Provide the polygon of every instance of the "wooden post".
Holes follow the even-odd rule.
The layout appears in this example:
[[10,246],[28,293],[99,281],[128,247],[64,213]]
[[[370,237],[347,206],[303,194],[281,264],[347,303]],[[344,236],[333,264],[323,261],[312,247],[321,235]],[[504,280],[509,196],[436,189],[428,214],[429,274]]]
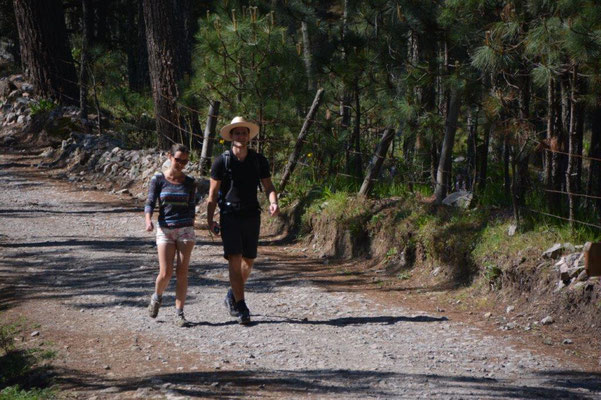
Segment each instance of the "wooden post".
[[288,181],[297,163],[302,147],[303,142],[312,124],[322,99],[324,90],[321,88],[318,89],[313,102],[303,124],[293,151],[290,156],[282,178],[280,182],[279,191],[281,193],[283,192]]
[[390,128],[386,128],[380,142],[377,147],[373,157],[369,165],[367,173],[359,192],[359,195],[368,196],[373,187],[373,183],[376,179],[376,178],[380,173],[382,165],[391,142],[394,136],[394,129]]
[[210,105],[204,133],[200,164],[200,174],[203,176],[209,172],[211,165],[210,166],[212,155],[213,143],[215,135],[215,131],[220,105],[220,101],[213,101]]

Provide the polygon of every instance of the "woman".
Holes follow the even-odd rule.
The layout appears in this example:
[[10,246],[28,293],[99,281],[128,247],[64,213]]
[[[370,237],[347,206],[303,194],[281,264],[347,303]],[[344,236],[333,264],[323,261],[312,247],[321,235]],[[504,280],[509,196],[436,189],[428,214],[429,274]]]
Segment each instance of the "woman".
[[183,328],[187,323],[183,311],[187,290],[188,269],[192,250],[195,244],[194,220],[195,216],[195,186],[194,179],[184,174],[183,170],[189,159],[189,151],[186,146],[179,144],[174,144],[168,153],[170,164],[166,172],[155,174],[150,181],[148,196],[145,206],[146,231],[153,231],[152,215],[158,198],[159,204],[158,224],[156,236],[160,270],[155,282],[155,291],[151,298],[148,309],[151,318],[156,318],[162,301],[162,296],[169,282],[173,272],[174,259],[177,255],[176,272],[176,313],[175,324]]

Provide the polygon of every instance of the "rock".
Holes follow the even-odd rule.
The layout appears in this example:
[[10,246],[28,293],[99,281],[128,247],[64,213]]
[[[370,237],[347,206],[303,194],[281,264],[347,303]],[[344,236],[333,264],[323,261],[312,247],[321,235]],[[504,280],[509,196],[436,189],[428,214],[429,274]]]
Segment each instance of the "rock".
[[583,267],[580,271],[580,272],[576,278],[576,281],[579,282],[583,282],[587,280],[588,280],[588,276],[587,272]]
[[105,365],[104,364],[103,369],[108,370],[112,369],[111,368],[109,365]]
[[564,288],[566,287],[566,282],[565,284],[563,280],[560,280],[557,285],[555,289],[554,288],[554,293],[556,293],[560,291]]
[[129,190],[126,188],[124,189],[122,189],[116,192],[116,194],[130,194]]
[[549,316],[547,316],[540,321],[542,325],[549,325],[554,323],[554,321],[553,317]]
[[441,202],[444,204],[450,206],[454,206],[462,208],[469,208],[470,205],[473,198],[473,193],[468,191],[459,191],[450,194]]
[[507,232],[508,236],[514,236],[517,230],[517,225],[513,224],[511,224],[510,226],[509,224],[508,230]]
[[557,243],[545,251],[542,255],[543,258],[547,258],[554,259],[558,258],[563,251],[563,247],[561,244]]
[[545,345],[549,345],[549,346],[553,345],[552,339],[547,337],[546,336],[543,340],[543,342]]
[[484,318],[488,319],[492,317],[492,313],[490,312],[488,312],[484,314]]
[[3,78],[1,79],[0,80],[0,97],[5,98],[17,87],[7,78]]
[[514,311],[515,310],[515,306],[511,305],[506,308],[506,313],[510,313]]
[[38,331],[33,331],[30,336],[32,337],[36,337],[40,335],[40,332]]
[[8,113],[5,118],[5,121],[9,123],[15,122],[17,120],[18,116],[16,113],[10,112],[12,113]]
[[567,338],[563,340],[562,343],[562,344],[566,345],[573,344],[573,341],[571,339]]

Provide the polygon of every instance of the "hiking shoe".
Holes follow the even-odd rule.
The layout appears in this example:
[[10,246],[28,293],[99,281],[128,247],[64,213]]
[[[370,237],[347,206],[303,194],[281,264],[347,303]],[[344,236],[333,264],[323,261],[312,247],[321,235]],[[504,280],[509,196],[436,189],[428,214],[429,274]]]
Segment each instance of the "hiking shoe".
[[157,299],[153,296],[151,296],[150,304],[149,304],[148,308],[149,314],[151,318],[156,318],[158,314],[158,312],[162,302],[162,299]]
[[188,322],[185,318],[183,313],[179,314],[176,314],[174,321],[174,324],[179,327],[186,327],[188,326]]
[[224,299],[224,304],[226,308],[229,312],[231,316],[237,316],[238,314],[236,310],[235,305],[236,304],[232,289],[230,288],[227,293],[225,298]]
[[235,315],[239,323],[244,325],[245,324],[249,324],[251,321],[249,308],[246,305],[244,300],[241,300],[236,303],[235,309],[236,307],[236,315]]

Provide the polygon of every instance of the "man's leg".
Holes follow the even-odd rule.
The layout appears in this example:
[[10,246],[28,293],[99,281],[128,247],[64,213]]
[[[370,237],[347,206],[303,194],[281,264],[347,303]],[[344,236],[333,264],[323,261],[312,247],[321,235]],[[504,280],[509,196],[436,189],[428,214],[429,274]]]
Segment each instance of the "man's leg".
[[234,297],[236,302],[244,299],[244,285],[245,281],[244,276],[242,270],[242,262],[243,258],[241,254],[236,254],[234,255],[229,255],[228,258],[229,273],[230,283]]
[[254,259],[246,258],[247,257],[242,257],[241,270],[242,274],[243,284],[245,285],[247,280],[248,280],[250,274],[254,263]]

